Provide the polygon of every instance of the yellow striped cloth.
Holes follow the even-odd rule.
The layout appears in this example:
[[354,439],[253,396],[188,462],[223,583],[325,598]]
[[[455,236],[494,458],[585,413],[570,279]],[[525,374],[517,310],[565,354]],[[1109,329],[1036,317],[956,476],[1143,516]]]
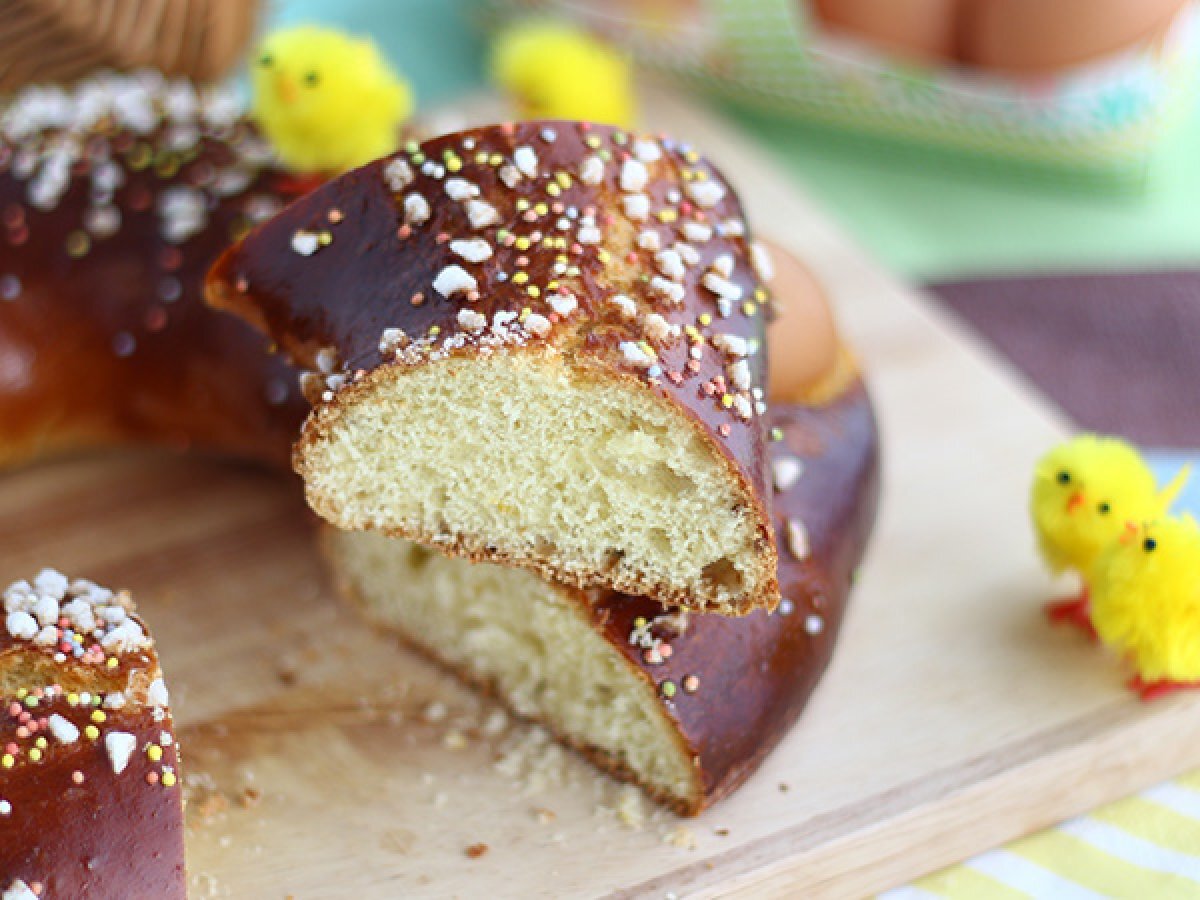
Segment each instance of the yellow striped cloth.
[[1101,898],[1168,900],[1200,900],[1200,770],[1011,844],[878,896],[880,900],[1015,900],[1032,897],[1053,900],[1097,900]]

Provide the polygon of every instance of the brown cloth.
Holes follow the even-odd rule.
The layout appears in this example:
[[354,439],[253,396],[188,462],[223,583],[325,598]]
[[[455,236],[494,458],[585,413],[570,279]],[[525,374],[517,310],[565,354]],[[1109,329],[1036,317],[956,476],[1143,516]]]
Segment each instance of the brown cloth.
[[1128,274],[1115,274],[993,277],[931,284],[929,288],[942,303],[967,322],[1023,372],[1083,429],[1118,434],[1144,446],[1164,448],[1200,448],[1200,269]]

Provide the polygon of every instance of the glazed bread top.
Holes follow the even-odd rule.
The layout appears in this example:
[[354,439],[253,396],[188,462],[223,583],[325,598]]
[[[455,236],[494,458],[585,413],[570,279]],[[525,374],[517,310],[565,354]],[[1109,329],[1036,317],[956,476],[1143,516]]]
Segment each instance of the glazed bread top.
[[152,642],[127,593],[117,593],[85,580],[72,581],[54,570],[44,570],[30,581],[15,582],[4,591],[5,621],[0,633],[0,844],[0,887],[20,896],[21,885],[46,897],[185,897],[182,796],[168,697]]
[[235,318],[206,309],[202,297],[204,273],[224,248],[256,222],[281,209],[278,174],[271,166],[269,151],[241,116],[241,104],[225,92],[194,89],[188,82],[149,75],[92,77],[71,88],[28,88],[0,109],[0,442],[0,464],[85,446],[148,442],[282,462],[307,410],[292,371],[281,359],[268,355],[266,340]]
[[[569,582],[618,588],[732,613],[776,604],[763,412],[764,328],[770,305],[737,197],[719,173],[685,144],[582,123],[542,122],[488,127],[432,139],[334,180],[299,201],[226,252],[209,277],[209,302],[239,313],[266,331],[295,363],[312,371],[310,398],[318,404],[295,455],[315,509],[340,527],[373,527],[435,543],[475,556],[524,564]],[[693,441],[708,464],[723,468],[727,491],[711,497],[712,507],[735,506],[739,522],[716,523],[730,546],[753,560],[706,560],[720,573],[674,577],[634,570],[629,546],[598,547],[607,564],[591,558],[571,567],[553,553],[472,540],[471,530],[395,513],[385,486],[373,504],[362,497],[368,484],[334,486],[320,469],[338,455],[322,446],[342,442],[343,455],[381,454],[380,432],[423,428],[438,408],[433,400],[424,412],[420,372],[437,368],[442,389],[455,377],[468,384],[468,363],[496,366],[495,393],[456,402],[476,412],[503,403],[552,369],[559,380],[522,415],[531,421],[549,405],[573,403],[563,379],[580,388],[580,409],[604,405],[587,401],[587,388],[601,384],[625,392],[636,418],[657,405],[670,441]],[[351,408],[377,401],[384,383],[397,395],[388,423],[348,437],[362,416]],[[547,528],[537,536],[542,547],[563,544],[563,535]],[[517,525],[536,534],[540,523],[517,512]],[[505,428],[507,423],[480,416],[474,426]],[[568,453],[569,428],[555,432]],[[514,492],[508,503],[520,506],[525,492]],[[493,533],[504,533],[503,522],[490,521]],[[546,446],[529,452],[554,454],[558,448]],[[456,489],[473,490],[467,478]]]

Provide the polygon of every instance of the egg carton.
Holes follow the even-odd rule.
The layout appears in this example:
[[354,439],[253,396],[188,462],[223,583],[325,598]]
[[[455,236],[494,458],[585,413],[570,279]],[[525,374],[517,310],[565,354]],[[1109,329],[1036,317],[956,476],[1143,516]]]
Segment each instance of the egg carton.
[[1200,69],[1200,8],[1186,5],[1161,41],[1048,75],[1016,77],[979,69],[899,60],[862,41],[823,31],[795,0],[707,0],[656,2],[624,6],[565,0],[477,0],[487,22],[498,23],[530,15],[566,16],[629,51],[642,64],[677,75],[699,88],[763,110],[891,138],[955,149],[985,156],[1109,174],[1140,173],[1163,134],[1192,107]]

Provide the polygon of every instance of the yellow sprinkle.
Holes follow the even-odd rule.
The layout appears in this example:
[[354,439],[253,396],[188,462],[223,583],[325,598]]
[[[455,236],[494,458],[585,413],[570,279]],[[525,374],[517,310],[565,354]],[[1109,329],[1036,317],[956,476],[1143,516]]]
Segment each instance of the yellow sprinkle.
[[514,246],[518,249],[522,251],[530,248],[532,242],[528,236],[521,236],[516,239]]
[[35,742],[35,746],[40,749],[46,749],[48,745],[48,742],[46,738],[40,735]]
[[753,316],[757,310],[757,305],[751,301],[746,301],[742,307],[744,314],[748,316]]
[[591,135],[585,139],[585,142],[589,148],[596,149],[600,147],[601,141],[599,137],[595,135]]
[[572,183],[572,178],[567,172],[558,172],[555,176],[557,182],[561,187],[565,189],[570,187]]
[[547,290],[552,291],[559,289],[560,283],[556,280],[551,280],[547,285]]
[[460,158],[456,156],[447,159],[445,165],[447,170],[452,173],[455,173],[461,170],[463,164]]
[[173,787],[176,783],[176,775],[172,772],[164,772],[161,778],[161,784],[165,787]]
[[532,313],[531,307],[523,307],[519,315],[519,321],[524,322]]
[[545,236],[542,241],[542,246],[549,249],[553,249],[555,242],[552,236]]
[[504,159],[501,154],[495,153],[488,158],[488,162],[492,167],[497,167],[503,164]]
[[656,357],[657,355],[655,348],[645,341],[641,341],[640,344],[641,349],[649,356]]
[[156,744],[151,744],[146,751],[148,758],[152,761],[157,762],[162,758],[163,752],[162,747]]
[[696,163],[699,159],[699,155],[695,150],[690,150],[684,153],[684,158],[688,163],[692,164]]
[[561,187],[556,183],[552,182],[546,185],[546,193],[553,197],[558,197],[561,193]]
[[695,176],[696,180],[700,181],[704,181],[708,179],[708,173],[703,170],[695,170]]
[[697,328],[692,325],[686,325],[684,328],[684,332],[689,339],[693,341],[697,341],[701,340],[701,336]]
[[707,313],[703,313],[697,318],[701,326],[707,326],[712,323],[712,318],[711,314]]
[[639,616],[635,618],[634,623],[635,628],[643,628],[647,625],[647,621],[643,616]]
[[97,724],[104,723],[107,717],[103,710],[94,710],[91,714],[91,720]]
[[768,298],[768,294],[764,288],[760,287],[755,289],[754,295],[754,299],[760,303],[766,302]]
[[478,165],[483,165],[487,163],[488,159],[488,154],[484,151],[478,151],[475,156],[475,163]]
[[519,285],[527,283],[529,279],[529,275],[525,271],[521,271],[514,274],[511,279],[514,283]]
[[19,688],[16,693],[17,700],[24,699],[28,692],[28,688]]
[[430,328],[428,333],[431,338],[439,334],[441,330],[440,326],[435,325]]
[[538,202],[534,207],[535,213],[539,216],[545,216],[549,212],[549,208],[547,204],[543,202]]
[[28,753],[29,759],[33,762],[37,762],[41,760],[42,756],[42,750],[36,747],[30,749]]
[[529,296],[536,298],[540,296],[540,289],[535,285],[529,285],[526,290]]
[[555,258],[555,262],[561,264],[565,265],[569,263],[569,257],[565,254],[558,254]]
[[664,208],[658,211],[657,216],[660,221],[664,223],[672,223],[678,219],[678,212],[673,208]]
[[119,664],[119,660],[115,657],[108,657],[106,660],[106,666],[109,668],[116,668]]
[[722,407],[727,408],[731,407],[734,399],[732,395],[726,394],[721,397],[721,403]]
[[79,703],[79,698],[78,694],[74,693],[67,693],[67,700],[70,706],[77,706]]
[[567,245],[567,239],[564,237],[557,237],[554,242],[557,249],[565,249]]
[[99,735],[99,729],[94,725],[88,724],[84,729],[84,736],[89,740],[94,741],[98,739]]
[[525,197],[521,197],[516,200],[515,207],[517,211],[524,211],[530,208],[530,203]]
[[5,768],[12,768],[15,764],[15,759],[13,755],[6,753],[0,759],[0,764]]
[[597,257],[601,263],[607,263],[611,260],[611,255],[609,251],[602,248],[597,251]]

